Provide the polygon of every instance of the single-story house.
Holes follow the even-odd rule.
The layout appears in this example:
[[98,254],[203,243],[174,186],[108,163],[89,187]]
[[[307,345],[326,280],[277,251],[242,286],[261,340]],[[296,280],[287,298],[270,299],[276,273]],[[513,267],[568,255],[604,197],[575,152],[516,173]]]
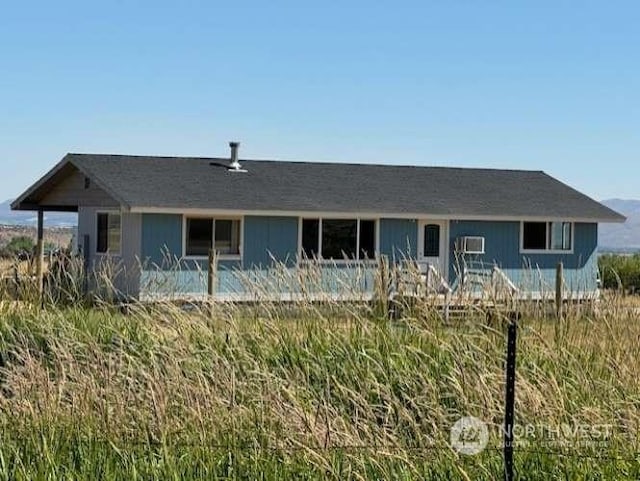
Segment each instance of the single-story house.
[[[455,291],[466,271],[495,269],[524,295],[541,296],[554,289],[556,266],[562,261],[567,291],[580,295],[597,293],[597,254],[598,222],[624,222],[626,218],[541,171],[253,160],[238,160],[238,143],[231,143],[230,158],[196,158],[117,155],[68,154],[12,204],[13,210],[38,210],[41,230],[44,211],[78,211],[78,241],[90,271],[108,261],[120,264],[115,284],[124,297],[147,298],[171,293],[196,296],[207,294],[209,252],[216,251],[216,294],[221,297],[251,297],[246,286],[247,279],[270,286],[269,291],[284,298],[305,291],[310,278],[295,273],[312,263],[321,271],[323,287],[338,290],[344,281],[331,282],[332,277],[349,274],[359,291],[372,292],[371,271],[383,257],[393,264],[408,261],[435,272]],[[289,271],[289,279],[276,281],[269,276]]]

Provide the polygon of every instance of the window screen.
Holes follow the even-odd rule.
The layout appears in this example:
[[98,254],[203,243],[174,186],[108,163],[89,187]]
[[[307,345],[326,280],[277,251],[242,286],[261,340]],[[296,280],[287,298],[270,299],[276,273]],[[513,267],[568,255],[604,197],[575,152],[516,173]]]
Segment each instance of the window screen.
[[550,243],[549,248],[552,250],[571,250],[571,223],[567,222],[550,222]]
[[238,255],[240,252],[240,220],[218,219],[215,222],[215,240],[214,244],[216,252],[223,255]]

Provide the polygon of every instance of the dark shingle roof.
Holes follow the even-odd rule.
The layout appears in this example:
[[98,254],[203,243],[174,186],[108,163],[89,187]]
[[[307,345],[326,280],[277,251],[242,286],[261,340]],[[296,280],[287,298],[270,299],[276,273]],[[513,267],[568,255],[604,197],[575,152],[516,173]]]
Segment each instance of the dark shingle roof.
[[380,165],[248,160],[240,161],[246,173],[227,171],[228,159],[68,154],[65,159],[96,181],[106,190],[128,207],[136,208],[197,209],[225,209],[259,211],[372,213],[381,214],[426,214],[448,216],[455,218],[476,217],[525,218],[530,217],[565,218],[604,221],[623,221],[624,217],[542,172],[531,171]]

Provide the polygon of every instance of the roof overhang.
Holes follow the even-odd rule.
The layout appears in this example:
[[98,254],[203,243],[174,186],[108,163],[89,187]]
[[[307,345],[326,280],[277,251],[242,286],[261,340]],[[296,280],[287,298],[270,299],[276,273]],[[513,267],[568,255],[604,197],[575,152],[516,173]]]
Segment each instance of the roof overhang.
[[78,213],[78,206],[51,205],[41,204],[36,204],[22,203],[19,208],[14,208],[12,203],[11,208],[12,210],[21,211],[38,211],[42,210],[44,212],[65,212]]
[[79,207],[78,203],[63,205],[50,205],[39,201],[44,195],[66,177],[76,170],[88,177],[98,186],[116,201],[121,204],[124,204],[117,194],[113,192],[105,186],[94,176],[89,172],[74,163],[67,155],[35,183],[19,196],[16,200],[11,203],[11,209],[18,211],[40,211],[38,210],[53,212],[77,212]]
[[415,213],[401,213],[366,211],[343,211],[339,212],[317,211],[298,211],[222,209],[159,207],[150,207],[134,206],[126,210],[132,213],[153,214],[176,214],[196,216],[269,216],[300,217],[322,217],[345,218],[362,217],[404,219],[422,219],[464,221],[527,222],[541,222],[558,221],[580,223],[624,223],[627,218],[621,215],[604,218],[584,218],[567,216],[563,217],[551,216],[512,216],[467,214],[463,213],[432,214],[427,212]]

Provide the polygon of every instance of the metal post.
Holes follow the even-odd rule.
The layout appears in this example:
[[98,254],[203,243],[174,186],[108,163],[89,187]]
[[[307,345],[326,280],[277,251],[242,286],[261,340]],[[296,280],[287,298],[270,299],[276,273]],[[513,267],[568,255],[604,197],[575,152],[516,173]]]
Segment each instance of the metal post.
[[514,431],[515,409],[515,392],[516,358],[517,323],[513,320],[508,327],[506,375],[505,417],[504,434],[504,460],[505,466],[504,477],[505,481],[514,481],[514,476],[513,456],[514,452]]
[[562,319],[563,313],[563,286],[564,282],[563,267],[563,263],[559,262],[557,266],[556,273],[556,293],[555,297],[556,309],[556,314],[558,319]]
[[36,257],[36,280],[39,297],[42,301],[44,290],[44,213],[42,209],[39,209],[37,215],[37,234]]

